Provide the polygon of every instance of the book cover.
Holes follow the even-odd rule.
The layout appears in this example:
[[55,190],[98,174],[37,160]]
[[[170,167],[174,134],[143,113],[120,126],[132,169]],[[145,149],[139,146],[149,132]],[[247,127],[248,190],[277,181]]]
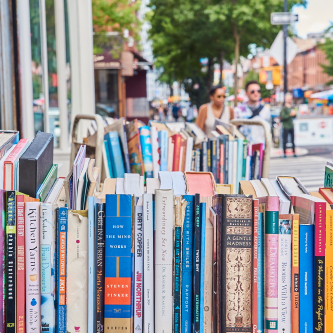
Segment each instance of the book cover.
[[57,179],[58,167],[57,163],[56,165],[55,163],[51,168],[49,172],[43,182],[39,188],[35,197],[39,199],[42,202],[44,202],[46,198],[54,184]]
[[[17,281],[16,276],[16,206],[15,191],[7,191],[6,194],[6,242],[6,294],[5,307],[6,315],[6,332],[12,333],[16,332],[16,282]],[[27,331],[28,329],[28,323],[27,325]]]
[[155,196],[155,253],[154,251],[155,259],[155,332],[160,332],[171,333],[173,328],[173,249],[174,205],[173,190],[167,190],[157,189]]
[[143,205],[137,205],[134,207],[135,221],[135,243],[134,266],[134,303],[134,333],[143,333],[143,281],[144,277],[143,270],[143,237],[144,239],[143,230]]
[[96,233],[95,237],[96,239],[96,329],[97,333],[104,333],[104,309],[105,287],[105,203],[96,203],[95,208],[95,216],[96,214],[95,223],[95,229]]
[[219,142],[218,138],[212,138],[214,139],[210,139],[211,153],[211,170],[213,175],[216,182],[218,182],[218,176],[217,161],[219,161],[218,158],[218,142]]
[[125,172],[127,173],[131,173],[130,160],[128,147],[126,131],[125,124],[125,120],[123,117],[123,122],[122,127],[120,124],[120,127],[118,131],[120,137],[121,147],[122,152],[123,156]]
[[291,282],[292,286],[291,291],[291,333],[299,333],[299,295],[300,291],[299,284],[299,276],[300,278],[299,269],[299,215],[294,213],[292,223],[292,253],[291,276]]
[[128,147],[130,164],[131,173],[137,173],[141,175],[144,175],[143,165],[139,134],[138,125],[138,120],[136,119],[132,121],[125,125],[127,138]]
[[264,224],[263,213],[259,211],[258,222],[258,278],[257,283],[258,281],[257,288],[257,333],[264,333],[264,311],[263,313],[264,307],[264,251]]
[[194,195],[184,195],[183,198],[187,203],[185,213],[185,217],[183,226],[182,245],[182,285],[181,292],[182,290],[181,299],[181,333],[191,333],[192,305],[193,301],[192,294],[193,266],[193,227]]
[[17,131],[7,131],[1,130],[0,152],[0,159],[2,159],[7,151],[15,144],[18,142],[19,134],[19,132]]
[[20,167],[19,170],[19,191],[32,197],[36,197],[37,191],[47,175],[51,168],[53,164],[53,135],[49,133],[37,132],[37,133],[34,139],[22,156],[20,157],[19,162]]
[[160,163],[160,170],[163,171],[167,171],[168,151],[168,132],[165,130],[162,130],[158,131],[158,133],[159,151]]
[[257,313],[258,307],[257,303],[258,283],[258,255],[259,233],[259,200],[254,198],[253,203],[253,215],[254,219],[253,228],[253,267],[252,298],[252,332],[257,334],[257,320],[258,316]]
[[145,178],[152,178],[153,176],[153,167],[152,154],[152,150],[150,134],[150,130],[149,126],[144,126],[139,128],[140,140],[142,154],[143,166],[144,166]]
[[104,140],[102,149],[103,159],[104,164],[105,172],[107,178],[113,178],[114,176],[111,161],[112,160],[110,155],[109,148],[107,140]]
[[123,178],[124,176],[125,171],[123,158],[122,153],[121,146],[119,138],[117,131],[111,131],[105,135],[105,140],[107,140],[108,144],[109,151],[111,158],[112,167],[114,176],[118,178]]
[[6,296],[6,276],[5,265],[6,259],[5,261],[6,245],[6,191],[0,189],[0,286],[1,284],[0,291],[0,331],[5,334],[6,328],[6,314],[5,310],[6,310],[5,304]]
[[200,195],[195,193],[194,200],[194,238],[193,249],[194,247],[193,254],[193,299],[194,303],[193,310],[193,328],[192,333],[200,333],[200,284],[201,274],[200,270],[201,252],[201,231],[200,208]]
[[68,221],[68,210],[65,206],[65,208],[59,208],[56,210],[57,214],[57,256],[56,285],[56,333],[67,333],[66,322],[66,318],[67,314],[66,309],[67,277],[67,243]]
[[129,333],[133,331],[133,247],[134,246],[132,232],[132,208],[133,204],[131,195],[125,195],[106,195],[105,243],[105,280],[104,333],[111,333],[116,332]]
[[[204,325],[204,320],[205,298],[205,272],[206,250],[206,203],[200,203],[200,226],[201,234],[200,238],[201,240],[200,271],[200,287],[199,310],[199,323],[200,333],[204,333],[205,323]],[[208,331],[212,328],[209,328]]]
[[299,227],[300,232],[299,237],[299,253],[300,257],[299,272],[300,285],[299,294],[300,303],[299,304],[299,333],[313,333],[313,324],[314,302],[314,225],[302,225],[302,223]]
[[182,137],[180,134],[176,134],[171,137],[172,138],[172,142],[174,146],[173,157],[173,162],[172,171],[179,171],[180,161],[180,153]]
[[88,293],[88,210],[69,210],[68,213],[67,251],[67,276],[66,313],[66,327],[67,331],[73,333],[73,332],[86,333],[88,332],[88,301],[87,297]]
[[70,183],[70,193],[72,190],[71,197],[71,206],[68,208],[75,208],[76,202],[77,192],[78,184],[77,186],[78,179],[83,168],[85,162],[86,156],[86,145],[81,145],[76,155],[75,159],[73,163],[73,174],[72,179]]
[[154,213],[153,215],[154,208],[153,204],[154,200],[154,195],[150,194],[143,194],[143,208],[144,230],[144,237],[143,241],[144,253],[144,278],[143,307],[144,311],[143,316],[143,332],[148,333],[155,333],[154,326],[154,255],[152,251],[154,248],[154,230],[153,223]]
[[333,167],[331,166],[326,165],[325,168],[324,185],[325,188],[332,188],[333,190]]
[[204,141],[202,143],[202,149],[201,154],[202,152],[201,161],[201,171],[206,172],[208,171],[208,142]]
[[186,151],[186,155],[185,170],[183,171],[191,171],[192,169],[192,165],[191,167],[192,162],[192,158],[193,142],[194,139],[192,137],[188,137],[187,140]]
[[40,256],[41,298],[41,327],[40,331],[43,333],[55,333],[55,282],[56,260],[56,223],[55,208],[53,204],[49,203],[40,203]]
[[41,330],[41,309],[40,276],[40,202],[27,202],[25,205],[25,236],[26,252],[28,256],[26,256],[26,329],[27,333],[39,333]]
[[97,248],[96,239],[96,233],[95,231],[96,227],[95,222],[96,218],[96,203],[100,203],[100,199],[89,195],[88,200],[88,333],[94,333],[97,331],[96,326],[96,313],[97,299],[96,301],[97,284],[96,280],[97,276],[96,270],[97,264],[96,252]]
[[333,210],[326,210],[326,244],[325,267],[325,333],[333,333]]
[[258,171],[258,179],[261,179],[262,175],[263,155],[263,143],[259,143],[257,144],[253,144],[250,146],[251,152],[252,154],[257,151],[258,152],[257,156],[259,160]]
[[278,265],[278,333],[291,333],[291,241],[292,219],[292,215],[279,215],[279,242]]
[[[253,244],[252,235],[253,209],[252,198],[241,195],[223,195],[222,220],[222,267],[227,269],[222,272],[222,313],[224,317],[222,319],[222,332],[252,332],[252,312],[251,308],[252,292],[252,248]],[[249,305],[249,307],[244,307],[244,305]]]

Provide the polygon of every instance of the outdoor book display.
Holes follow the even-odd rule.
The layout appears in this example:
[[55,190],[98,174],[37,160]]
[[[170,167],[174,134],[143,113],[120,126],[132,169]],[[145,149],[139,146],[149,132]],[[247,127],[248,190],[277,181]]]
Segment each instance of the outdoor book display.
[[132,332],[137,333],[172,332],[196,333],[205,332],[294,332],[333,332],[333,166],[329,162],[324,168],[324,186],[312,194],[293,176],[278,175],[276,179],[263,178],[261,170],[261,145],[247,143],[240,133],[221,124],[216,126],[217,137],[209,140],[190,124],[176,133],[161,122],[141,126],[136,120],[125,125],[121,119],[106,127],[101,170],[90,155],[98,134],[92,134],[85,139],[87,145],[79,145],[70,172],[66,178],[58,177],[58,168],[53,162],[53,135],[39,132],[31,144],[13,131],[0,131],[0,215],[2,226],[0,237],[0,254],[1,306],[0,331],[12,333],[76,332],[89,333]]

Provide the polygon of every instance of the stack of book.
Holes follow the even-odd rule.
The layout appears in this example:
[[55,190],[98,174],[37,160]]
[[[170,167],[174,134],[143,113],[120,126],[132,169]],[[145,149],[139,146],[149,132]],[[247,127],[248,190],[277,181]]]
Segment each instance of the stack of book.
[[[105,127],[105,140],[102,148],[103,156],[103,164],[106,177],[113,178],[123,178],[125,173],[136,173],[147,178],[158,178],[159,171],[196,171],[211,172],[216,182],[224,184],[232,184],[236,190],[240,180],[261,179],[263,160],[263,144],[249,144],[241,132],[234,126],[217,120],[214,131],[212,131],[212,138],[208,138],[200,128],[194,123],[162,123],[152,122],[147,126],[136,119],[126,124],[124,119],[120,119]],[[85,138],[85,143],[96,145],[96,134]]]
[[[0,327],[2,332],[36,333],[41,332],[81,332],[85,333],[122,332],[148,333],[161,332],[207,333],[222,332],[333,332],[333,188],[321,187],[318,192],[310,193],[294,176],[279,176],[275,179],[240,180],[237,194],[231,194],[232,186],[217,184],[211,172],[159,171],[157,177],[147,178],[144,186],[144,176],[139,173],[124,173],[123,177],[105,179],[100,187],[100,171],[86,155],[85,144],[79,148],[70,173],[66,178],[56,177],[57,166],[53,164],[52,134],[38,133],[33,141],[23,145],[17,134],[10,138],[0,133],[1,166],[12,163],[12,172],[17,162],[17,172],[9,183],[19,188],[0,190],[0,217],[3,229],[0,235],[0,253],[2,312]],[[4,178],[10,180],[6,167],[3,171]],[[143,128],[141,136],[147,136],[149,129]],[[24,147],[17,153],[19,145]]]

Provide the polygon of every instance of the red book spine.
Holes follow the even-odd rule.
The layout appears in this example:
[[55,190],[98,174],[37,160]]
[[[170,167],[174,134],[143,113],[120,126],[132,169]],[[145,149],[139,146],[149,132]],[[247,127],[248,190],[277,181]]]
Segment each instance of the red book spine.
[[225,165],[224,167],[225,159],[225,155],[224,157],[225,152],[224,148],[224,144],[221,144],[220,147],[220,169],[217,170],[220,170],[220,183],[223,184],[225,179],[224,175]]
[[16,206],[17,224],[17,289],[16,313],[17,333],[26,333],[25,326],[25,226],[24,211],[24,207],[25,195],[16,195],[17,202]]
[[180,156],[181,144],[182,136],[177,134],[172,136],[172,141],[174,145],[173,160],[173,164],[172,171],[179,171],[180,169]]
[[253,248],[253,265],[252,296],[252,331],[253,333],[257,333],[257,292],[258,270],[258,227],[259,205],[259,200],[254,198],[253,202],[254,218],[253,241],[254,239]]

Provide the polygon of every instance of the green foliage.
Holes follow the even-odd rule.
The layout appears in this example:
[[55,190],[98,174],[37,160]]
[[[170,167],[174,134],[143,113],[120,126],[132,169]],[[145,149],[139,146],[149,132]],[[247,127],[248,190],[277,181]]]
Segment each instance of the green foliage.
[[[321,64],[319,65],[323,68],[323,72],[327,74],[328,76],[333,77],[333,40],[329,38],[326,38],[325,43],[321,45],[320,46],[320,47],[325,53],[328,64]],[[333,31],[333,23],[327,30],[327,31],[332,33]],[[333,80],[327,82],[327,85],[331,85],[333,84]]]
[[[253,71],[253,70],[248,72],[244,79],[244,85],[249,81],[256,80],[258,83],[259,81],[259,73],[257,73]],[[263,83],[259,83],[261,91],[261,96],[263,99],[266,98],[271,97],[272,94],[270,90],[266,89],[265,85]]]

